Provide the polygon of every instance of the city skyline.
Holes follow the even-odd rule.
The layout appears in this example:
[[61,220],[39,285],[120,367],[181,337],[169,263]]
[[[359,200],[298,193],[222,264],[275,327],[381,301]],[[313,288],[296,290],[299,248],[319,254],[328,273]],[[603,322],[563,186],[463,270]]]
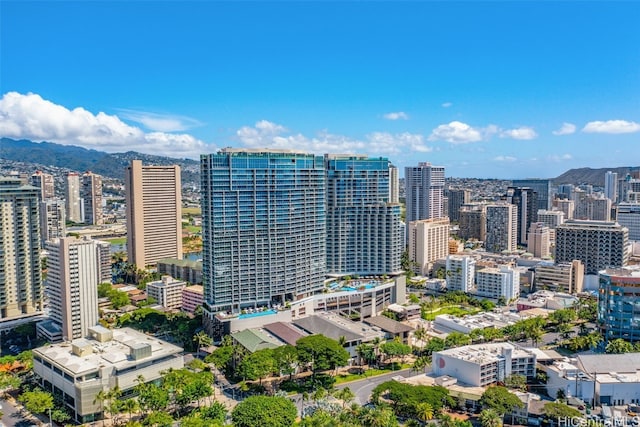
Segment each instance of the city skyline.
[[640,136],[640,76],[632,71],[640,69],[639,34],[635,27],[640,5],[632,2],[371,2],[328,3],[324,2],[249,3],[209,2],[7,2],[2,2],[0,136],[75,145],[111,152],[133,151],[194,159],[228,146],[239,148],[291,148],[315,154],[349,153],[388,157],[401,171],[422,161],[446,168],[447,176],[489,178],[552,178],[573,167],[626,167]]

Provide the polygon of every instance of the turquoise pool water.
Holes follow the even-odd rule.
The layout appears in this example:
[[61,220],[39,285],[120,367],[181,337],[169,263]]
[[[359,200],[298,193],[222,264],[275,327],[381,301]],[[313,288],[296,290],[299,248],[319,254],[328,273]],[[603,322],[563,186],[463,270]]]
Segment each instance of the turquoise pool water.
[[251,313],[241,314],[237,317],[240,319],[243,319],[257,317],[274,314],[276,314],[278,310],[272,309],[268,310],[264,311]]

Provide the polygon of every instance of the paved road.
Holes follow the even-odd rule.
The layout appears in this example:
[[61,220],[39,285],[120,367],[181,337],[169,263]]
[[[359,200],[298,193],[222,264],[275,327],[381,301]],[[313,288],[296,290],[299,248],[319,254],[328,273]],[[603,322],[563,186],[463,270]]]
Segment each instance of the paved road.
[[405,378],[417,375],[424,375],[424,373],[418,373],[409,369],[404,369],[386,374],[374,376],[351,382],[341,384],[336,386],[336,389],[340,389],[348,387],[354,392],[355,396],[354,402],[363,405],[368,402],[372,391],[376,386],[397,376],[400,376]]
[[33,425],[37,425],[39,423],[36,420],[27,418],[22,415],[21,408],[17,407],[15,401],[8,401],[4,399],[0,400],[0,404],[2,408],[3,415],[1,419],[2,422],[5,427],[29,427]]

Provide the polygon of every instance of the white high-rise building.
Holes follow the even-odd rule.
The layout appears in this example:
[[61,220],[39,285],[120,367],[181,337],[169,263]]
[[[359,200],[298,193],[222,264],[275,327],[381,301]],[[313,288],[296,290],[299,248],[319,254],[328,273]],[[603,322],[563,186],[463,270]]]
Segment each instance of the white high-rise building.
[[618,178],[617,173],[609,171],[605,175],[605,180],[604,193],[605,197],[609,199],[614,203],[617,201],[618,190],[617,189]]
[[399,183],[399,177],[398,168],[393,165],[389,165],[389,203],[399,203],[399,190],[400,192]]
[[600,270],[611,267],[622,267],[627,264],[629,257],[628,229],[615,222],[597,221],[587,221],[571,220],[556,228],[556,245],[555,258],[557,263],[567,263],[576,260],[583,261],[585,268],[585,274],[590,275],[598,274]]
[[565,212],[558,210],[548,211],[550,210],[539,210],[537,216],[539,222],[543,223],[550,228],[555,228],[559,225],[563,224],[565,220]]
[[486,234],[485,249],[490,252],[499,253],[504,251],[515,252],[517,248],[518,220],[518,206],[507,203],[488,205],[486,211],[487,224],[486,229]]
[[470,256],[449,255],[446,260],[446,277],[445,277],[448,291],[461,291],[466,293],[471,291],[474,286],[475,270],[476,260]]
[[427,162],[421,162],[417,167],[405,167],[405,187],[406,209],[406,223],[425,219],[440,218],[444,216],[443,208],[443,204],[445,177],[445,171],[444,167],[438,166],[434,166]]
[[81,211],[80,186],[80,177],[78,173],[70,172],[66,178],[65,198],[66,200],[66,218],[70,221],[77,223],[83,222]]
[[502,297],[507,301],[515,299],[520,296],[520,275],[518,270],[508,266],[502,266],[498,268],[485,268],[476,272],[476,278],[477,294],[486,297],[496,299]]
[[48,273],[46,286],[49,299],[50,318],[61,328],[63,341],[86,337],[89,329],[97,324],[99,318],[98,307],[98,285],[103,277],[104,262],[103,262],[104,252],[101,248],[101,242],[88,239],[64,238],[47,242],[46,248],[49,253],[48,260]]
[[446,258],[448,254],[448,244],[450,223],[448,218],[440,218],[409,222],[409,259],[417,264],[416,273],[425,276],[429,274],[435,261]]
[[63,200],[57,199],[46,199],[40,202],[40,214],[41,232],[42,246],[44,246],[44,242],[57,238],[61,238],[66,236],[66,225],[65,204]]

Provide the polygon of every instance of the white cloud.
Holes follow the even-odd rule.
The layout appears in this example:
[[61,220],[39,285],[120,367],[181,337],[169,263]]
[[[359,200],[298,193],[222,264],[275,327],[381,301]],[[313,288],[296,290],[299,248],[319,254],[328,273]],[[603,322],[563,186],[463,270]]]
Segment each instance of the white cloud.
[[534,139],[538,136],[534,129],[530,127],[522,126],[522,127],[511,129],[505,129],[500,132],[500,137],[505,138],[510,138],[520,140],[530,140]]
[[507,156],[499,155],[501,156],[498,156],[493,159],[494,161],[503,162],[513,162],[517,161],[517,157]]
[[597,133],[618,134],[640,132],[640,124],[632,121],[618,120],[609,120],[607,121],[593,121],[586,124],[582,130],[583,132],[590,133]]
[[433,150],[425,144],[424,136],[419,134],[403,133],[395,134],[384,132],[374,132],[366,135],[364,139],[356,139],[345,136],[322,131],[315,136],[309,137],[299,133],[295,134],[289,132],[285,127],[265,120],[257,122],[254,126],[244,126],[235,133],[243,146],[249,148],[266,148],[293,149],[313,153],[372,153],[384,155],[395,155],[408,151],[425,153]]
[[167,132],[184,131],[203,124],[199,121],[190,117],[168,114],[163,114],[127,109],[117,109],[119,115],[125,119],[141,124],[148,129],[155,131]]
[[553,134],[558,136],[562,135],[566,135],[575,133],[576,129],[576,125],[572,124],[573,123],[564,122],[560,128],[560,129],[556,130],[552,132]]
[[465,123],[457,121],[453,121],[448,124],[443,124],[438,126],[433,130],[428,139],[430,141],[443,140],[454,144],[467,143],[481,141],[483,138],[483,134],[482,129],[474,128]]
[[12,138],[22,138],[38,141],[48,141],[68,145],[75,145],[110,152],[127,151],[131,150],[145,153],[177,157],[198,158],[199,154],[214,150],[203,142],[187,134],[177,134],[162,132],[145,133],[140,128],[126,124],[116,116],[103,113],[94,114],[80,107],[71,110],[47,100],[36,94],[30,93],[25,95],[15,92],[7,92],[0,100],[0,136]]
[[400,111],[401,112],[392,112],[384,114],[383,117],[388,120],[408,120],[409,118],[408,114],[404,112]]
[[440,105],[444,108],[448,108],[452,106],[454,104],[451,102],[445,102]]
[[568,153],[564,153],[566,154],[558,155],[560,154],[555,154],[547,156],[547,160],[553,162],[559,162],[573,159],[572,155]]

